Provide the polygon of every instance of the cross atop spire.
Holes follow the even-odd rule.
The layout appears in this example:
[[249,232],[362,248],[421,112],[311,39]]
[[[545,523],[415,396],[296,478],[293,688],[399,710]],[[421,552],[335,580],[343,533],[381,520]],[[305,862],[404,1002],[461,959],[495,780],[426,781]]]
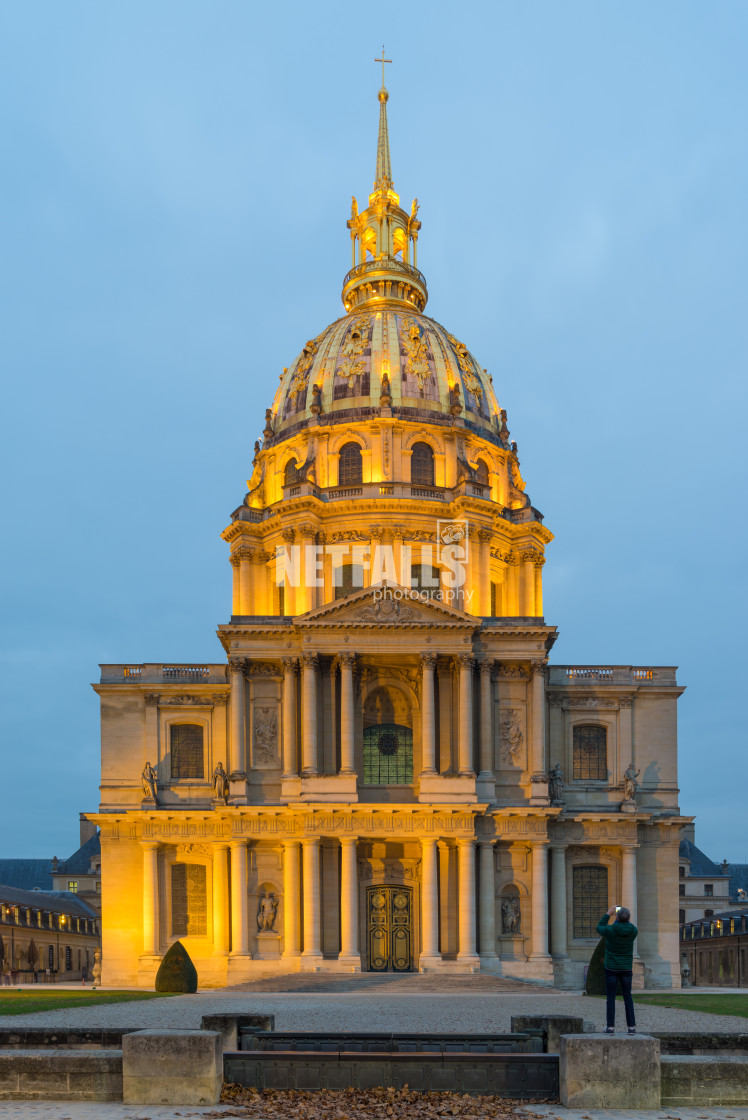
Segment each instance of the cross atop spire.
[[382,64],[382,85],[378,93],[378,97],[380,104],[380,113],[375,180],[374,183],[375,189],[389,189],[392,185],[392,177],[390,156],[386,105],[389,95],[385,85],[385,73],[384,68],[386,63],[391,63],[392,60],[386,59],[384,45],[381,58],[374,59]]

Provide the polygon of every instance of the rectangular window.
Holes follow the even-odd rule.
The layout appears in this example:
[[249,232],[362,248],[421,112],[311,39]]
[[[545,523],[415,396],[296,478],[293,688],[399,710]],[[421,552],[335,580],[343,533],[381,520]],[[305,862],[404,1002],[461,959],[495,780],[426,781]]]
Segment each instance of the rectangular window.
[[685,868],[681,866],[680,868],[679,866],[679,877],[681,878],[685,878]]
[[679,896],[684,897],[686,892],[685,888],[685,884],[679,884]]
[[205,936],[207,932],[207,873],[205,865],[195,864],[175,863],[172,867],[172,934],[177,937],[186,936]]
[[48,967],[50,970],[54,969],[54,946],[50,945],[48,948]]
[[605,727],[594,725],[578,725],[573,727],[573,779],[580,781],[606,781],[608,776],[607,761],[607,731]]
[[70,946],[66,946],[65,951],[65,970],[68,971],[72,970],[72,950]]
[[596,925],[608,907],[608,873],[605,867],[593,865],[573,867],[573,938],[592,938],[596,936]]
[[204,778],[203,746],[203,726],[192,724],[172,724],[170,731],[171,759],[171,776],[172,780]]
[[76,893],[78,892],[78,881],[68,881],[67,889],[69,892]]
[[707,897],[713,897],[713,884],[704,884],[704,895]]

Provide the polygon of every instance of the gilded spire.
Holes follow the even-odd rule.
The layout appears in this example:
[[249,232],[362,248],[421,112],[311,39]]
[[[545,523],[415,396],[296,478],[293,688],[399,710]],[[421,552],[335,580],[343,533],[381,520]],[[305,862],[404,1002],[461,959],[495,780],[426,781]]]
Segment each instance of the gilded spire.
[[375,190],[388,189],[392,186],[392,178],[388,131],[387,112],[386,107],[389,95],[385,85],[385,78],[384,65],[392,61],[385,58],[385,52],[383,46],[382,57],[374,60],[382,63],[382,85],[378,93],[378,99],[380,103],[380,112],[375,180],[374,184]]

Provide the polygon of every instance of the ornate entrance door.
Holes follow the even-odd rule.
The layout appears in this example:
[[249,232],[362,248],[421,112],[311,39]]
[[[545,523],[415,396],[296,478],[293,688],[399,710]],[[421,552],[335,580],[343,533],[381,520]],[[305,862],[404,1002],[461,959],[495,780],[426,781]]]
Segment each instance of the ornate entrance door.
[[396,886],[367,886],[366,904],[367,924],[367,940],[369,971],[410,971],[412,967],[412,945],[413,941],[412,918],[413,911],[412,888]]

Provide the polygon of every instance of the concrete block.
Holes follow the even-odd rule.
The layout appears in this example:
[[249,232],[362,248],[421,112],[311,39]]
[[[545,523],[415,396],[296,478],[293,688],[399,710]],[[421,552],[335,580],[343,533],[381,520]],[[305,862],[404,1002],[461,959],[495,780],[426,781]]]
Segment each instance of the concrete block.
[[662,1057],[661,1076],[661,1095],[663,1107],[700,1108],[707,1106],[727,1106],[731,1107],[748,1105],[748,1056],[742,1055],[727,1056],[723,1054],[718,1056],[696,1055],[666,1055]]
[[584,1020],[580,1017],[560,1016],[512,1016],[511,1021],[511,1033],[542,1030],[546,1036],[546,1053],[559,1053],[559,1042],[561,1035],[572,1034],[580,1034],[585,1032]]
[[221,1036],[217,1031],[159,1030],[152,1029],[139,1031],[123,1036],[123,1099],[125,1103],[150,1104],[215,1104],[219,1101],[223,1078]]
[[564,1107],[580,1109],[624,1109],[630,1111],[660,1108],[660,1084],[661,1064],[659,1040],[646,1035],[627,1036],[576,1034],[561,1036],[559,1050],[560,1101]]
[[254,1045],[247,1047],[247,1036],[254,1031],[270,1031],[274,1030],[275,1019],[273,1015],[252,1015],[236,1014],[202,1016],[201,1027],[203,1031],[218,1031],[222,1037],[222,1050],[227,1051],[236,1051],[240,1049],[243,1035],[246,1048],[254,1048]]

